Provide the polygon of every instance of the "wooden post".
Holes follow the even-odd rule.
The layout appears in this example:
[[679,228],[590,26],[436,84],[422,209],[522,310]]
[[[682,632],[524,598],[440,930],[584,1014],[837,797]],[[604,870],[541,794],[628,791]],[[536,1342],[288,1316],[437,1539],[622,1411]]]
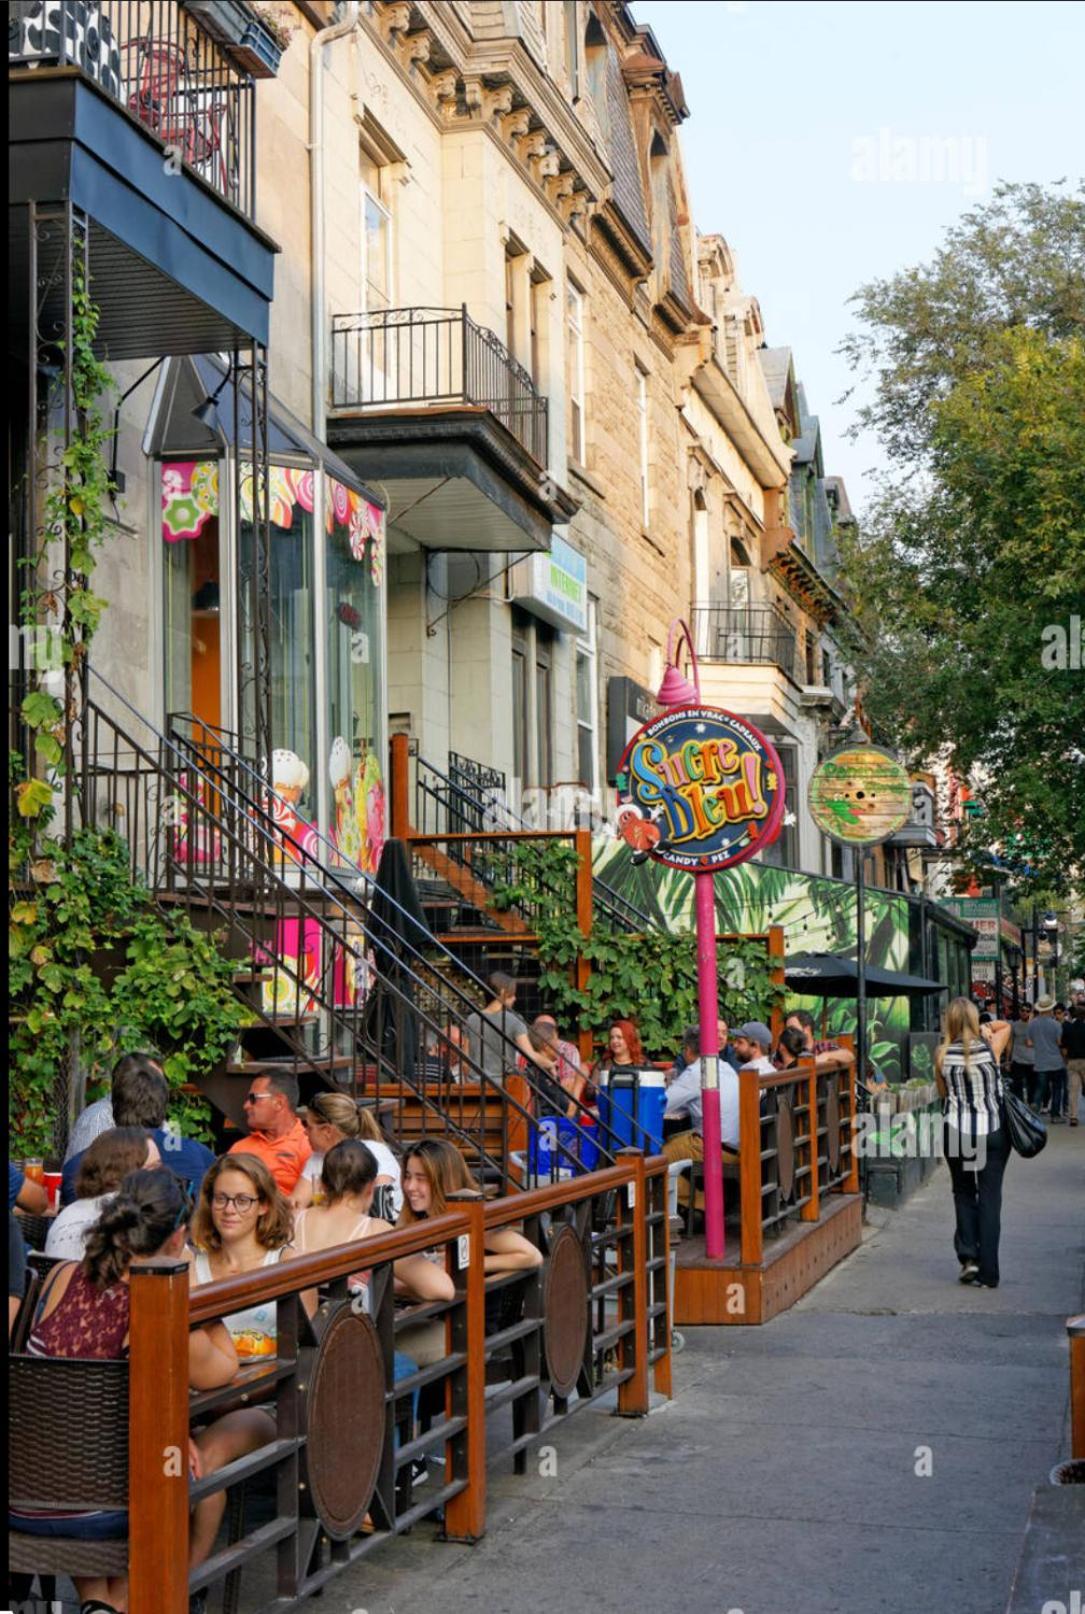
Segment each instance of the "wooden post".
[[740,1099],[740,1196],[741,1218],[741,1260],[743,1265],[760,1265],[763,1256],[760,1100],[759,1075],[754,1071],[739,1071]]
[[[618,1388],[618,1413],[622,1416],[645,1416],[649,1410],[648,1374],[646,1181],[644,1156],[639,1150],[623,1149],[618,1152],[620,1163],[632,1165],[633,1175],[629,1183],[618,1190],[618,1227],[624,1230],[632,1222],[633,1240],[633,1274],[632,1299],[628,1285],[619,1291],[619,1316],[624,1322],[632,1315],[634,1326],[631,1336],[626,1334],[621,1341],[621,1358],[623,1368],[633,1365],[633,1375]],[[619,1245],[620,1270],[625,1271],[626,1247],[624,1243]]]
[[[820,1192],[818,1172],[819,1149],[818,1130],[818,1075],[815,1062],[810,1058],[807,1081],[809,1136],[809,1158],[810,1172],[808,1192],[809,1200],[800,1213],[800,1220],[814,1222],[819,1219],[819,1206]],[[804,1058],[799,1063],[804,1066],[809,1062]]]
[[131,1614],[188,1614],[189,1507],[189,1329],[188,1325],[189,1281],[187,1265],[175,1260],[147,1265],[133,1265],[130,1274],[129,1607]]
[[390,794],[390,834],[392,838],[407,840],[411,833],[409,783],[409,737],[401,732],[392,736],[390,746],[391,765]]
[[[785,984],[784,962],[786,954],[784,928],[779,925],[771,925],[768,930],[767,948],[770,976],[775,986],[783,988]],[[775,1045],[783,1028],[784,1014],[779,1002],[774,1002],[771,1012],[770,1027]]]
[[1069,1340],[1070,1366],[1071,1428],[1070,1454],[1073,1459],[1085,1461],[1085,1313],[1068,1320],[1067,1325]]
[[856,1088],[856,1073],[854,1065],[850,1065],[842,1071],[833,1071],[832,1077],[839,1085],[842,1074],[846,1079],[846,1107],[848,1119],[849,1149],[849,1165],[848,1172],[841,1186],[841,1192],[857,1194],[860,1190]]
[[458,1286],[466,1288],[465,1321],[461,1339],[454,1343],[466,1353],[463,1394],[450,1394],[449,1412],[466,1417],[467,1488],[445,1504],[445,1538],[470,1543],[482,1538],[486,1527],[485,1288],[485,1211],[481,1195],[467,1191],[450,1195],[450,1201],[467,1218],[468,1256],[466,1270],[461,1266],[455,1244],[450,1246],[449,1268]]
[[656,1223],[659,1239],[651,1254],[662,1257],[662,1266],[656,1269],[662,1278],[667,1306],[665,1321],[666,1339],[666,1350],[653,1366],[653,1387],[659,1393],[669,1398],[673,1395],[671,1338],[673,1327],[673,1296],[671,1282],[670,1237],[668,1206],[668,1175],[654,1175],[650,1180],[650,1191],[659,1204],[653,1203],[653,1210],[660,1211],[660,1220]]
[[[578,928],[585,940],[590,940],[593,923],[592,836],[589,830],[576,830],[575,835],[575,847],[577,855],[576,902]],[[590,978],[590,964],[582,953],[578,953],[574,968],[576,989],[581,992],[586,991]],[[592,1055],[592,1028],[581,1025],[578,1034],[578,1042],[581,1061],[585,1067],[590,1063]]]

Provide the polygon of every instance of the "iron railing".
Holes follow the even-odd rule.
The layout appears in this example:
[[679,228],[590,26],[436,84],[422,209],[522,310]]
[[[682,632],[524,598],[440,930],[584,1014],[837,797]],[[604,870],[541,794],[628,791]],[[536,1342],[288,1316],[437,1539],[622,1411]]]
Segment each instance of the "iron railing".
[[332,402],[338,408],[392,409],[397,406],[459,403],[483,407],[491,412],[541,467],[547,463],[548,401],[538,391],[529,373],[510,353],[493,331],[474,322],[464,304],[460,309],[422,308],[390,309],[332,317]]
[[200,6],[181,6],[174,0],[18,0],[9,6],[9,69],[44,71],[75,66],[162,144],[165,156],[173,156],[251,220],[255,215],[255,81],[200,24]]
[[[413,829],[423,836],[472,835],[508,829],[512,837],[541,834],[536,827],[526,822],[508,804],[503,773],[474,763],[450,751],[448,775],[419,756],[416,764]],[[611,929],[640,935],[653,927],[650,919],[597,876],[592,877],[593,909]],[[474,859],[471,870],[483,884],[493,885],[485,859]],[[449,857],[471,860],[469,844],[448,847]]]
[[778,667],[797,683],[804,682],[795,628],[774,605],[727,606],[721,605],[694,605],[692,611],[692,628],[696,652],[701,661],[743,664],[764,664]]

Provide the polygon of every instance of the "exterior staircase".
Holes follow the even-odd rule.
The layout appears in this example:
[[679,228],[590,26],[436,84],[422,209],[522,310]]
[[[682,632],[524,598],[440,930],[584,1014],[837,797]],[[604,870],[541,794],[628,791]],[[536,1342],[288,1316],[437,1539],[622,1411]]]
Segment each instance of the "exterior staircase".
[[[241,1122],[243,1097],[254,1068],[279,1067],[297,1076],[303,1101],[321,1088],[337,1087],[378,1106],[387,1132],[401,1144],[424,1133],[447,1136],[458,1145],[482,1180],[507,1192],[521,1185],[521,1157],[535,1116],[555,1111],[554,1093],[539,1072],[516,1073],[517,1049],[508,1041],[505,1082],[490,1077],[467,1053],[466,1019],[489,995],[482,982],[453,952],[315,831],[292,824],[289,804],[279,799],[230,736],[189,717],[172,717],[164,735],[92,670],[82,720],[78,814],[84,826],[122,834],[129,849],[133,878],[147,885],[163,912],[182,910],[194,924],[216,934],[218,944],[236,963],[235,990],[254,1020],[240,1035],[239,1054],[201,1085],[229,1128]],[[615,1142],[603,1134],[598,1164],[609,1164]],[[459,899],[479,897],[457,871]]]

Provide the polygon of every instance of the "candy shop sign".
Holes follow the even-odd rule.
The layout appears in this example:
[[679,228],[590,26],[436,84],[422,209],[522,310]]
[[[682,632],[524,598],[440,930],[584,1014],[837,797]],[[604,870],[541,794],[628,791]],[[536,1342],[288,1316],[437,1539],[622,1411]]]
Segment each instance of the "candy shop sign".
[[620,803],[616,820],[618,832],[636,851],[647,852],[666,865],[693,872],[720,869],[742,862],[777,839],[785,810],[785,784],[779,757],[771,743],[759,730],[736,715],[714,707],[690,706],[672,709],[640,729],[625,749],[617,780]]

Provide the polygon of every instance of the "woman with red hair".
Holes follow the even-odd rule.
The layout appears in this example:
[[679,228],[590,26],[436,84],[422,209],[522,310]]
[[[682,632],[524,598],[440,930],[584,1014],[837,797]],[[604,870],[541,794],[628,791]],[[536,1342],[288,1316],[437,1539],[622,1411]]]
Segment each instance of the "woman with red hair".
[[601,1072],[616,1067],[641,1067],[646,1063],[641,1040],[635,1022],[629,1019],[621,1018],[612,1021],[609,1029],[607,1051],[596,1064],[592,1074],[594,1083],[597,1087]]

